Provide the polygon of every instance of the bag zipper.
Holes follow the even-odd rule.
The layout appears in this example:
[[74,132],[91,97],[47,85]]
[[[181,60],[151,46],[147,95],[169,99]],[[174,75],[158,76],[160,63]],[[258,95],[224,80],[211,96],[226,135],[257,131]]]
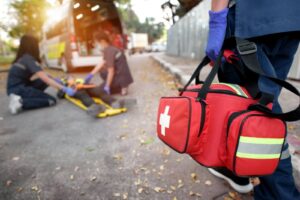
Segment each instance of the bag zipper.
[[200,127],[199,132],[197,137],[200,137],[202,130],[203,130],[206,118],[206,103],[202,100],[199,101],[201,105],[201,116]]
[[[230,95],[243,98],[248,99],[248,98],[237,94],[231,91],[218,89],[214,90],[211,89],[207,92],[210,93],[216,93]],[[198,92],[201,90],[199,89],[187,89],[184,91],[191,92]],[[182,89],[179,89],[179,92],[182,92]]]
[[244,110],[236,112],[235,112],[231,114],[229,118],[227,123],[226,138],[228,138],[229,130],[230,127],[234,119],[235,119],[241,115],[251,111],[252,110]]
[[[242,120],[242,121],[240,126],[238,136],[238,140],[241,136],[241,133],[245,123],[247,119],[248,119],[253,116],[264,116],[268,117],[267,115],[261,114],[251,114],[247,116]],[[234,174],[238,174],[236,172],[236,155],[239,144],[239,141],[238,144],[236,146],[234,154],[233,165],[233,170]]]

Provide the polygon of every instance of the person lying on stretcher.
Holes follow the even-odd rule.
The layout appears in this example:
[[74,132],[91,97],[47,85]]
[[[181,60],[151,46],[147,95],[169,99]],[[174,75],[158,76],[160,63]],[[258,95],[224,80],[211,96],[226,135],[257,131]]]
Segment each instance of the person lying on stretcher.
[[[63,84],[67,86],[76,90],[76,92],[73,97],[81,101],[87,108],[87,114],[91,116],[96,117],[101,113],[103,113],[106,109],[105,105],[97,104],[92,97],[100,98],[103,102],[109,105],[113,108],[117,109],[121,108],[125,108],[125,106],[129,106],[136,103],[134,99],[122,99],[118,100],[109,95],[99,86],[97,87],[96,85],[90,84],[84,84],[84,80],[78,79],[73,78],[75,77],[69,76],[68,77],[61,79],[56,79],[56,81],[60,81]],[[58,93],[58,97],[63,98],[65,94],[61,91]]]

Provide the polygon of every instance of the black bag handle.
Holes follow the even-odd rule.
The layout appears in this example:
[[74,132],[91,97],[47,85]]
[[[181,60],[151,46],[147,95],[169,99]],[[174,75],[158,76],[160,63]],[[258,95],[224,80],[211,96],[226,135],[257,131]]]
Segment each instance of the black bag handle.
[[199,79],[200,72],[204,66],[205,66],[210,63],[210,59],[206,56],[205,56],[200,63],[196,69],[193,73],[191,77],[182,90],[181,89],[180,96],[182,95],[185,90],[186,92],[187,87],[191,84],[194,79],[196,80],[196,84],[198,84],[202,82]]
[[197,100],[200,101],[202,99],[204,99],[205,100],[208,93],[210,87],[213,81],[217,74],[222,63],[222,59],[224,51],[225,50],[221,50],[221,51],[218,56],[211,71],[204,82],[204,83],[201,88],[199,92],[198,91],[198,96]]

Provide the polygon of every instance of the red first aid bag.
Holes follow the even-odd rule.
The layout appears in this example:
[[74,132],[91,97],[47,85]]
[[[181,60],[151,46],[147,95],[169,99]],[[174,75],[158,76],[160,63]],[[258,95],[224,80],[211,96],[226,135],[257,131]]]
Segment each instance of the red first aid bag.
[[[264,105],[260,104],[263,98],[257,99],[253,99],[245,88],[235,84],[221,83],[212,84],[213,80],[217,73],[221,60],[220,55],[218,61],[208,76],[205,82],[197,81],[201,70],[210,60],[206,57],[194,72],[190,80],[181,91],[179,97],[162,97],[159,106],[157,120],[157,135],[163,142],[176,151],[180,153],[187,153],[197,162],[207,167],[226,167],[239,176],[247,176],[268,175],[274,172],[279,162],[286,135],[286,124],[284,120],[293,121],[299,118],[300,107],[288,113],[280,114],[275,114],[270,109],[272,104]],[[269,78],[299,96],[298,90],[286,82],[273,78]],[[196,79],[196,86],[187,87],[193,80]]]

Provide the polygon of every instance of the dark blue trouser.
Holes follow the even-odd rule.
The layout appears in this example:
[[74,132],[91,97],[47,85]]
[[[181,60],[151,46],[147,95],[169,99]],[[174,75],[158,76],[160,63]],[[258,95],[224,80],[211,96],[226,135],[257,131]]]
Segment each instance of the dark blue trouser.
[[[253,40],[257,45],[257,53],[260,64],[266,74],[276,76],[281,79],[285,80],[291,67],[294,57],[294,55],[299,45],[299,39],[293,38],[291,34],[287,33],[274,36],[269,36],[253,39]],[[261,184],[254,188],[254,198],[257,200],[300,200],[300,193],[297,191],[293,177],[291,160],[290,155],[288,158],[280,160],[278,167],[272,175],[268,176],[260,177]],[[264,78],[259,78],[259,87],[261,91],[275,95],[274,107],[273,108],[274,112],[281,112],[281,108],[278,102],[278,98],[281,88],[274,83]],[[227,34],[228,37],[233,36],[235,31],[235,7],[231,7],[228,17]],[[226,64],[223,67],[227,81],[234,83],[241,83],[241,81],[231,66],[231,67]],[[288,143],[284,146],[283,153],[288,149]]]
[[[280,38],[276,37],[272,39],[271,37],[268,39],[264,38],[264,39],[255,41],[258,48],[257,52],[258,58],[262,68],[266,74],[276,76],[281,79],[285,80],[286,79],[294,58],[296,52],[299,45],[299,40],[288,35],[284,35]],[[285,200],[293,200],[300,199],[300,193],[296,189],[293,177],[293,171],[291,163],[291,159],[289,155],[289,157],[281,160],[277,169],[273,175],[261,177],[260,176],[261,184],[254,188],[254,196],[256,200],[268,200],[272,199]],[[273,111],[276,112],[281,112],[281,108],[278,102],[278,97],[280,93],[281,88],[271,81],[265,78],[260,77],[259,82],[259,87],[261,91],[273,94],[275,97]],[[286,144],[283,150],[284,153],[288,148],[288,144]]]
[[12,88],[9,88],[8,93],[9,94],[13,93],[22,97],[22,107],[24,110],[41,108],[44,107],[48,107],[56,103],[56,99],[53,97],[43,92],[48,86],[47,86],[42,80],[38,79],[34,81],[29,85],[22,85],[16,86]]

